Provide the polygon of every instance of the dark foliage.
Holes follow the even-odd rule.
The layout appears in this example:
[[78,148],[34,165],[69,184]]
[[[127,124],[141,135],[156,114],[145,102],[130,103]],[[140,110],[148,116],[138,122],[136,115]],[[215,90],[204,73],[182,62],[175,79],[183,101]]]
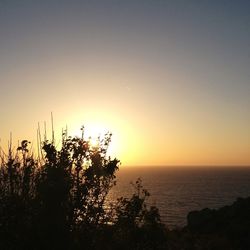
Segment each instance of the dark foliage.
[[71,138],[63,134],[61,149],[57,149],[53,143],[46,141],[42,144],[43,153],[41,158],[36,159],[29,151],[29,141],[23,140],[14,154],[10,147],[8,155],[1,155],[0,178],[0,249],[8,250],[23,249],[28,250],[57,249],[66,250],[71,249],[75,250],[86,249],[100,250],[104,249],[115,250],[149,250],[154,249],[181,250],[243,250],[250,249],[250,198],[237,200],[233,205],[216,210],[206,209],[189,213],[187,226],[181,229],[169,230],[161,223],[159,212],[157,208],[147,206],[148,191],[143,188],[140,178],[133,184],[135,192],[130,198],[121,197],[115,202],[109,204],[107,197],[109,192],[116,183],[116,173],[119,168],[119,160],[108,157],[107,150],[112,135],[106,134],[104,139],[98,141],[98,146],[91,145],[90,141],[83,138]]
[[199,211],[194,211],[189,213],[187,218],[188,222],[187,226],[178,230],[173,230],[168,232],[168,239],[169,249],[174,250],[180,250],[178,249],[188,250],[246,250],[250,249],[250,197],[248,198],[238,198],[236,202],[229,206],[225,206],[219,209],[212,209],[206,208]]
[[10,151],[6,160],[3,156],[0,171],[0,249],[166,249],[165,235],[166,231],[160,220],[159,211],[154,207],[148,208],[145,202],[150,193],[142,188],[141,179],[135,183],[135,194],[130,198],[121,198],[113,204],[107,204],[107,196],[111,188],[115,185],[116,173],[119,167],[119,160],[107,157],[107,149],[111,138],[111,134],[106,134],[105,138],[98,141],[98,146],[91,145],[89,141],[82,138],[71,138],[63,134],[62,147],[58,150],[53,143],[46,140],[43,144],[43,157],[39,160],[34,158],[28,149],[29,144],[27,140],[22,141],[15,155]]
[[187,218],[188,220],[187,230],[189,230],[194,235],[209,246],[210,245],[219,250],[218,246],[224,244],[229,249],[250,249],[250,197],[245,199],[239,198],[232,205],[223,207],[219,209],[211,209],[207,208],[200,211],[194,211],[189,213]]

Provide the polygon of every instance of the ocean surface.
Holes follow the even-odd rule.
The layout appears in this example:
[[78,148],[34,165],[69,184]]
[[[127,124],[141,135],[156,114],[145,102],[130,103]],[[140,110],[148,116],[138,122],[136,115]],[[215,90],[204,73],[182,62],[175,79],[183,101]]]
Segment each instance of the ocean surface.
[[162,221],[170,228],[185,226],[187,213],[194,210],[200,210],[204,208],[218,208],[223,206],[232,204],[238,197],[246,197],[250,196],[250,167],[164,167],[121,167],[117,175],[117,184],[110,194],[110,199],[115,200],[119,197],[130,197],[133,192],[133,186],[129,183],[135,182],[138,177],[142,178],[143,187],[149,191],[150,195],[148,202],[149,205],[154,205],[159,208]]

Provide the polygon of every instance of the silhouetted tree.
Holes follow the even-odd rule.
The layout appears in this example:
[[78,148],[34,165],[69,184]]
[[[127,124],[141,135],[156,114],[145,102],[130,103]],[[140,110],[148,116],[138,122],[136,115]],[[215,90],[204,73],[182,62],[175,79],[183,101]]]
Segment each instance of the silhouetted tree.
[[[42,231],[44,231],[48,240],[52,234],[54,238],[49,240],[50,245],[52,240],[56,242],[62,238],[66,239],[69,231],[70,234],[69,242],[75,241],[78,236],[79,231],[84,235],[90,234],[88,240],[91,246],[92,230],[96,231],[100,225],[106,223],[109,219],[104,209],[104,205],[108,192],[115,183],[115,172],[118,168],[119,161],[116,159],[112,159],[106,155],[109,142],[111,138],[111,134],[106,134],[104,139],[98,141],[98,146],[94,146],[88,141],[83,138],[71,137],[67,138],[63,137],[62,148],[58,151],[52,143],[45,142],[43,148],[45,152],[45,163],[42,168],[41,175],[38,186],[38,198],[41,207],[39,212],[44,213],[38,218],[43,218],[43,222],[39,224],[44,227]],[[50,231],[56,229],[58,240]]]
[[23,140],[17,150],[15,154],[13,152],[10,147],[7,158],[3,155],[1,156],[0,179],[0,249],[23,249],[30,241],[30,235],[27,234],[33,228],[32,221],[34,217],[35,210],[34,209],[34,200],[36,197],[36,180],[38,168],[37,167],[38,162],[34,160],[34,157],[29,153],[28,146],[29,142],[27,140]]
[[103,139],[99,138],[95,146],[83,137],[69,137],[63,132],[61,148],[57,149],[53,142],[48,141],[42,142],[43,156],[40,160],[35,159],[28,149],[29,142],[26,140],[22,141],[15,154],[10,150],[7,160],[3,155],[0,171],[0,249],[7,249],[130,249],[162,249],[165,245],[165,229],[160,220],[158,209],[154,207],[147,208],[146,201],[149,194],[142,186],[141,180],[137,180],[135,184],[135,194],[130,198],[121,198],[114,204],[107,204],[107,196],[110,190],[116,183],[116,172],[119,167],[119,160],[108,157],[107,151],[111,138],[111,134],[107,133]]
[[116,208],[116,216],[114,228],[115,235],[117,245],[116,247],[120,249],[166,249],[166,230],[164,226],[161,222],[159,213],[158,209],[154,206],[148,207],[146,201],[150,194],[147,190],[143,188],[141,179],[140,178],[134,183],[131,184],[134,186],[135,191],[131,198],[126,198],[122,197],[118,199],[118,202]]

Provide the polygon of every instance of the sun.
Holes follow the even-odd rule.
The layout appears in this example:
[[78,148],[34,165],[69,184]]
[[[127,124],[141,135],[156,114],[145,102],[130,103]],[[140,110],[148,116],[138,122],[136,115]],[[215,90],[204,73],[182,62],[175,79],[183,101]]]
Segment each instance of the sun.
[[[111,132],[104,124],[98,123],[99,124],[94,123],[96,124],[89,124],[85,126],[84,127],[84,137],[90,144],[90,145],[93,149],[95,148],[99,148],[100,144],[100,140],[104,139],[106,134]],[[108,151],[107,151],[109,155],[113,155],[115,151],[115,148],[117,148],[117,144],[115,138],[113,137],[111,137],[111,141],[108,147]]]
[[82,137],[81,125],[83,125],[83,138],[88,141],[92,147],[96,147],[100,146],[98,140],[100,139],[104,139],[106,133],[112,133],[111,140],[108,146],[107,151],[107,156],[121,160],[122,164],[126,164],[132,162],[136,155],[135,154],[137,151],[139,140],[135,142],[136,135],[133,128],[130,123],[116,115],[113,115],[105,113],[104,117],[100,114],[96,114],[93,112],[95,115],[91,115],[84,117],[79,117],[77,116],[71,117],[71,124],[68,124],[69,129],[68,134],[72,136]]
[[90,146],[90,147],[94,149],[99,147],[100,143],[98,139],[96,139],[89,137],[88,141]]
[[[83,127],[79,129],[75,129],[73,132],[74,136],[81,137],[82,137],[90,143],[91,147],[96,148],[100,146],[100,140],[104,139],[104,138],[107,133],[111,133],[111,132],[104,124],[100,123],[88,123],[88,124],[81,126]],[[110,148],[112,144],[113,139],[108,147]]]
[[107,128],[102,124],[90,124],[85,126],[84,127],[84,137],[87,138],[91,138],[93,140],[97,140],[99,136],[101,138],[105,136],[105,134],[109,132]]

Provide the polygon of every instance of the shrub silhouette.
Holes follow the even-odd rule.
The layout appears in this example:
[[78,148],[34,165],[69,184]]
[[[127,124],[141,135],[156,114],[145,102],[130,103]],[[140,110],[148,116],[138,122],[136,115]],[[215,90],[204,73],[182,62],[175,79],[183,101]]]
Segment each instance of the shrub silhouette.
[[141,180],[137,180],[135,184],[135,194],[130,198],[121,198],[114,204],[107,205],[107,196],[110,190],[116,183],[116,172],[119,168],[119,160],[108,157],[107,151],[111,138],[111,134],[107,133],[103,139],[99,138],[97,147],[93,145],[82,137],[68,137],[65,132],[62,137],[62,145],[60,149],[56,148],[53,142],[45,141],[42,146],[43,152],[43,159],[37,159],[28,151],[29,141],[23,140],[14,155],[10,149],[7,158],[3,156],[0,171],[0,249],[7,249],[130,249],[162,249],[165,244],[165,228],[161,222],[158,210],[154,207],[148,208],[145,202],[149,194],[142,186]]
[[165,234],[166,232],[164,226],[161,222],[159,212],[157,208],[152,205],[149,209],[145,201],[150,195],[147,190],[143,188],[141,179],[139,178],[133,185],[135,189],[135,192],[130,199],[121,197],[118,201],[116,208],[116,213],[117,217],[115,225],[115,236],[117,240],[117,249],[166,249],[166,239]]

